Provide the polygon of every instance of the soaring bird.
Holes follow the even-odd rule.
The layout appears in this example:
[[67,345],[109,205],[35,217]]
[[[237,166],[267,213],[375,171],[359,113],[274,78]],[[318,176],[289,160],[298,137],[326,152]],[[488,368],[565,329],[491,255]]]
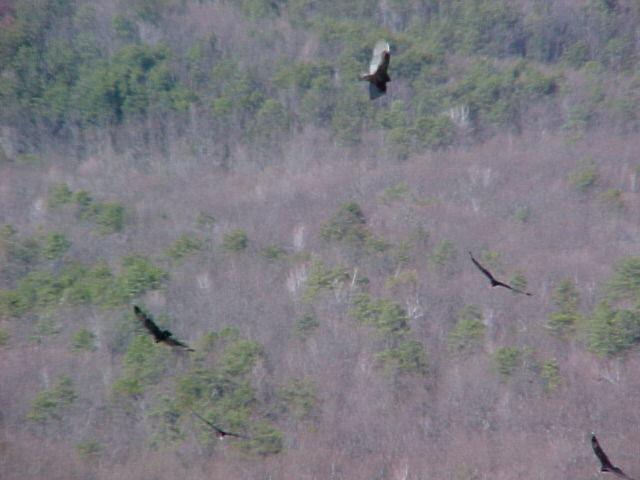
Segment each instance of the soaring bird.
[[161,330],[148,315],[143,312],[138,306],[134,305],[134,312],[137,318],[154,337],[156,343],[163,342],[171,346],[184,348],[189,351],[195,351],[187,345],[173,338],[171,332],[167,330]]
[[369,95],[372,100],[377,98],[385,94],[387,89],[385,84],[391,81],[391,79],[387,72],[390,61],[390,46],[386,41],[380,40],[375,45],[369,67],[369,73],[360,76],[360,80],[364,80],[369,82]]
[[216,435],[219,440],[224,440],[224,437],[229,436],[245,439],[248,439],[248,437],[238,434],[225,431],[216,426],[212,423],[200,415],[195,412],[192,412],[193,414],[213,429]]
[[634,480],[629,477],[619,468],[613,465],[601,447],[594,433],[592,431],[591,438],[591,444],[594,452],[596,456],[599,460],[601,464],[600,471],[613,473],[617,476],[629,480]]
[[485,268],[475,259],[471,252],[468,252],[470,256],[472,261],[475,265],[490,281],[492,287],[501,286],[517,293],[525,294],[526,295],[531,296],[534,294],[527,292],[523,291],[515,288],[505,283],[499,281],[495,279],[493,275]]

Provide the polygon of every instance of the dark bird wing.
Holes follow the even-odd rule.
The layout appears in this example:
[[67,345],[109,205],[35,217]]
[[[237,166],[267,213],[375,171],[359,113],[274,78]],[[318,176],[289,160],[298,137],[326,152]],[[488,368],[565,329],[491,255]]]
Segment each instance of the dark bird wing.
[[601,464],[601,472],[609,472],[613,473],[618,476],[625,479],[632,480],[619,468],[613,465],[601,447],[594,433],[592,433],[591,438],[591,443],[594,453],[600,462]]
[[501,286],[510,290],[516,293],[518,293],[523,294],[528,296],[532,296],[533,294],[528,292],[517,289],[509,285],[499,281],[495,280],[495,282],[493,286]]
[[168,337],[163,340],[162,341],[172,346],[180,347],[184,348],[189,351],[195,351],[194,349],[190,347],[186,344],[179,341],[171,337]]
[[151,318],[142,311],[139,307],[134,305],[134,312],[137,318],[151,334],[155,337],[156,341],[161,341],[166,337],[166,333],[159,328],[151,319]]
[[248,439],[249,438],[240,434],[224,431],[220,430],[222,436],[230,436],[244,439]]
[[218,438],[222,438],[226,436],[231,436],[240,438],[247,439],[245,436],[238,434],[225,431],[221,429],[200,415],[196,412],[192,412],[195,416],[212,428],[215,432]]
[[601,469],[604,471],[612,470],[613,466],[608,457],[603,450],[600,445],[594,433],[591,437],[591,442],[592,448],[596,456],[599,460],[601,464]]
[[600,462],[601,464],[601,471],[613,473],[617,476],[629,480],[633,480],[632,478],[627,476],[621,469],[613,465],[601,447],[594,433],[592,431],[591,439],[591,443],[594,453]]
[[[474,257],[471,252],[468,252],[470,256],[472,261],[477,268],[491,281],[492,285],[497,284],[499,284],[490,272],[479,263]],[[507,286],[503,284],[502,284],[502,286]],[[512,287],[507,287],[510,288]]]
[[197,413],[192,411],[193,415],[194,415],[202,421],[213,429],[216,433],[217,434],[224,434],[225,432],[203,417]]

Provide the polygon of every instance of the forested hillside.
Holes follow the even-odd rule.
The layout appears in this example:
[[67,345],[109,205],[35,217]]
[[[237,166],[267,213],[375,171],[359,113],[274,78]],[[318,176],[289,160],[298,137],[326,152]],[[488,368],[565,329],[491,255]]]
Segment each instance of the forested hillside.
[[[634,0],[0,0],[0,479],[176,479],[480,480],[604,478],[589,443],[593,430],[616,466],[640,479],[640,85],[640,4]],[[359,75],[367,70],[373,46],[381,38],[392,45],[388,94],[372,102]],[[196,352],[156,343],[133,314],[135,304]],[[470,260],[468,250],[501,280],[534,295],[526,296],[491,286]],[[194,412],[221,428],[245,436],[222,441]]]

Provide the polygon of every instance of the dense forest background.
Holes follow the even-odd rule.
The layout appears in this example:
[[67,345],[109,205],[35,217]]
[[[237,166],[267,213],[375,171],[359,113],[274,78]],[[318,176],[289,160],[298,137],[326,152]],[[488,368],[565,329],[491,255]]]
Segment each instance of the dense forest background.
[[[640,477],[640,185],[640,4],[633,0],[0,0],[0,477],[4,479],[453,479],[595,479],[600,477],[588,436],[594,430],[615,464],[632,476]],[[392,48],[389,94],[372,103],[357,75],[366,70],[373,44],[384,37]],[[134,319],[134,303],[197,350],[192,354],[155,344]],[[491,287],[468,259],[470,250],[499,277],[534,293],[532,298]],[[192,412],[250,438],[220,442]]]

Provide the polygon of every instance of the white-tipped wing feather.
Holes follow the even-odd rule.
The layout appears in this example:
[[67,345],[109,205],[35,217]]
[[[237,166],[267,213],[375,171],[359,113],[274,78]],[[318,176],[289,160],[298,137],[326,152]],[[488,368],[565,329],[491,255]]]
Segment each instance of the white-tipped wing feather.
[[372,58],[370,64],[369,73],[374,74],[382,61],[382,56],[384,51],[390,51],[389,43],[383,40],[379,40],[374,47]]

